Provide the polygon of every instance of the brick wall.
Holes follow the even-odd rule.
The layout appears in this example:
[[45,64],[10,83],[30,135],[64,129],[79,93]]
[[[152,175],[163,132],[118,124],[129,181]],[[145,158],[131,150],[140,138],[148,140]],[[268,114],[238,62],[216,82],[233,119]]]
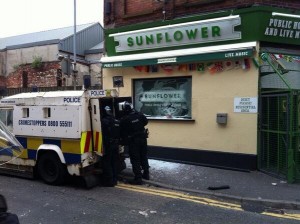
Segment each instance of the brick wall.
[[106,28],[118,27],[138,23],[154,21],[158,21],[172,19],[194,14],[237,8],[248,7],[255,4],[259,5],[270,6],[300,10],[300,0],[167,0],[165,4],[163,0],[105,0],[111,4],[111,12],[108,14],[104,13],[105,17],[104,20]]
[[6,87],[6,78],[4,76],[0,76],[0,89],[2,87]]
[[[11,73],[6,77],[6,88],[17,88],[24,87],[23,85],[23,81],[22,77],[24,72],[27,73],[28,83],[27,87],[31,87],[35,86],[40,87],[53,87],[57,86],[57,69],[60,69],[60,64],[57,62],[47,62],[43,63],[43,67],[40,69],[33,69],[30,64],[21,66]],[[0,78],[0,87],[2,83]]]

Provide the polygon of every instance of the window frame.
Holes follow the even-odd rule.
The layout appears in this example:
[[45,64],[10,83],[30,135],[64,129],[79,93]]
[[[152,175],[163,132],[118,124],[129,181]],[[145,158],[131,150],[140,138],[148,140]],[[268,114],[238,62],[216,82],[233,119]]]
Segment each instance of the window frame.
[[[132,79],[133,104],[135,109],[145,114],[149,120],[187,121],[195,121],[192,118],[192,76],[177,76],[175,77],[164,77],[148,78],[144,78]],[[170,91],[174,93],[178,92],[178,96],[181,91],[182,94],[182,98],[179,97],[179,101],[175,102],[166,100],[165,102],[150,102],[149,104],[155,104],[151,110],[151,106],[148,106],[148,110],[150,107],[150,110],[161,113],[160,115],[151,116],[151,114],[140,109],[144,107],[144,103],[141,103],[142,99],[146,99],[144,93],[147,92],[152,92],[154,91]],[[155,90],[154,85],[153,88],[147,91],[143,91],[138,93],[137,85],[143,86],[140,82],[146,82],[150,82],[149,87],[155,83],[160,82],[167,84],[161,89]],[[169,110],[165,108],[169,108],[173,114],[169,115],[164,114]],[[179,88],[183,85],[187,85],[186,89]],[[172,83],[173,85],[171,88],[169,83]],[[186,80],[184,84],[184,79]],[[174,90],[174,85],[176,86]],[[185,101],[182,100],[185,99]]]
[[13,115],[14,109],[12,108],[1,108],[0,111],[1,115],[0,117],[4,119],[1,119],[1,120],[6,127],[8,127],[9,131],[13,132]]

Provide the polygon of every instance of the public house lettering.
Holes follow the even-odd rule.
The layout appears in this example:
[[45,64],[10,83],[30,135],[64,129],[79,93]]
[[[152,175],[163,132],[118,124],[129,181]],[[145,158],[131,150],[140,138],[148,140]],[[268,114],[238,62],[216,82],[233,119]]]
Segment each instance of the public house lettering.
[[300,22],[288,20],[281,19],[277,19],[271,18],[269,21],[269,23],[265,30],[265,33],[263,33],[267,36],[270,36],[286,38],[295,39],[300,39]]

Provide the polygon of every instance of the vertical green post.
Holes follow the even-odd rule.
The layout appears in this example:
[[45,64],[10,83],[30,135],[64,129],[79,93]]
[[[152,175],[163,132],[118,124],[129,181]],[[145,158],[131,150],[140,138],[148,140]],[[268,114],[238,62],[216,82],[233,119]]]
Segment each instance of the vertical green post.
[[289,91],[289,103],[287,106],[287,107],[289,110],[289,141],[288,145],[287,170],[287,179],[288,183],[293,183],[295,180],[295,168],[294,157],[293,140],[294,133],[293,132],[293,123],[294,113],[293,95],[293,91]]
[[280,125],[280,117],[282,116],[281,112],[281,108],[280,108],[282,100],[282,98],[278,98],[278,96],[276,100],[277,108],[277,128],[276,126],[277,130],[277,156],[276,154],[277,158],[276,171],[279,173],[281,171],[280,166],[280,153],[281,149],[280,144],[280,139],[281,139],[280,137],[282,134],[279,129]]
[[[268,141],[267,148],[267,168],[270,168],[270,143],[269,145],[270,139],[270,135],[269,137],[270,133],[268,131],[267,134],[267,143]],[[269,130],[270,126],[269,123],[270,125],[270,101],[268,98],[267,105],[268,103],[267,109],[267,113],[268,125],[267,129]]]

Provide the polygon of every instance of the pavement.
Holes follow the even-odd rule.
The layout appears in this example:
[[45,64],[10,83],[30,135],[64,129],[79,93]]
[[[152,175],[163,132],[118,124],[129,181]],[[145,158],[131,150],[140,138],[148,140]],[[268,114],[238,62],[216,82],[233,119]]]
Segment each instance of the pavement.
[[[250,204],[267,208],[280,209],[300,210],[300,184],[289,184],[284,180],[279,179],[259,171],[244,172],[200,166],[169,162],[149,159],[150,171],[150,181],[144,180],[144,183],[150,186],[154,186],[169,189],[182,191],[201,195],[212,198],[217,198],[222,200],[240,203],[243,205]],[[129,179],[133,178],[132,168],[128,158],[126,160],[127,168],[123,170],[120,176],[125,182]]]

